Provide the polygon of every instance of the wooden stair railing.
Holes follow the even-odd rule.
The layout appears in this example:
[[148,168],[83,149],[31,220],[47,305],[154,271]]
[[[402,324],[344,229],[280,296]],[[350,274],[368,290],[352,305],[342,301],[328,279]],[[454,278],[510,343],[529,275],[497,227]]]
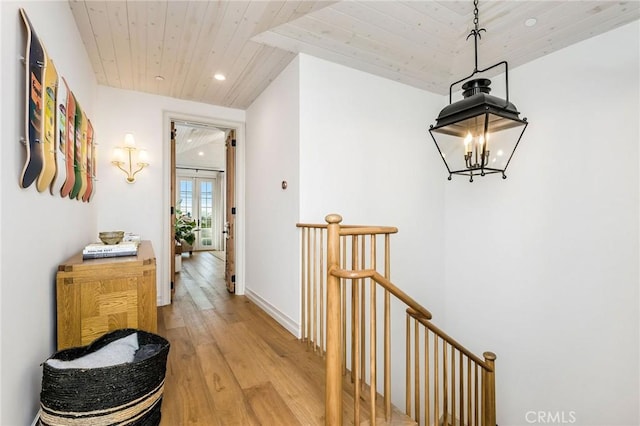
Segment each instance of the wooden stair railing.
[[[376,411],[381,391],[383,423],[393,423],[391,399],[392,364],[391,359],[391,329],[392,307],[391,296],[402,303],[406,312],[405,357],[405,413],[418,424],[429,426],[496,426],[494,353],[485,352],[483,361],[433,324],[431,313],[390,281],[390,235],[398,232],[397,228],[350,225],[339,225],[343,218],[333,214],[326,217],[327,225],[297,224],[302,230],[301,304],[302,308],[301,337],[313,351],[326,358],[325,425],[343,425],[343,381],[348,372],[353,387],[353,424],[357,425],[364,421],[373,426],[381,417]],[[378,357],[379,320],[382,324],[382,361]],[[378,364],[382,364],[383,385],[378,387]],[[383,288],[383,298],[378,300],[378,286]],[[384,248],[380,254],[377,249],[380,240]],[[383,274],[378,272],[377,264],[382,264]],[[361,400],[369,404],[361,410]],[[361,419],[366,411],[369,419]]]

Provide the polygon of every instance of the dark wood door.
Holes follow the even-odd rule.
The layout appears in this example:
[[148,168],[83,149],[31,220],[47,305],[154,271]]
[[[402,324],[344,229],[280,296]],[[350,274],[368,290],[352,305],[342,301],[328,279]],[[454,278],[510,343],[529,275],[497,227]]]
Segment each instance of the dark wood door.
[[226,141],[226,166],[225,170],[226,180],[226,213],[225,234],[226,238],[225,243],[226,258],[225,267],[225,280],[228,291],[235,294],[235,216],[236,212],[235,201],[235,163],[236,145],[235,130],[230,130],[229,134]]

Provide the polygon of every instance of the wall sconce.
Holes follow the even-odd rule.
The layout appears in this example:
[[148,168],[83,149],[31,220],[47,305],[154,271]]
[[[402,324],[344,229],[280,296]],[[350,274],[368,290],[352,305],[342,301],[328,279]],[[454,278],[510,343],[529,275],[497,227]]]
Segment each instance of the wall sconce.
[[[126,133],[124,141],[124,146],[114,148],[112,163],[127,175],[126,179],[129,184],[135,182],[135,176],[145,167],[149,165],[148,160],[148,155],[146,150],[136,148],[134,138],[131,133]],[[133,171],[134,157],[137,157],[137,162],[135,162],[138,168],[136,171]]]
[[[478,70],[478,40],[485,29],[478,27],[478,0],[474,0],[474,28],[466,38],[474,37],[475,68],[471,75],[451,84],[449,94],[449,105],[442,109],[436,121],[436,125],[431,125],[429,131],[444,162],[451,180],[453,174],[469,176],[471,183],[474,176],[482,176],[499,173],[506,179],[505,172],[528,124],[527,118],[520,119],[518,109],[509,101],[508,67],[507,61],[503,61],[482,70]],[[492,69],[501,65],[505,66],[506,100],[490,95],[490,80],[485,78],[470,79],[475,75]],[[465,82],[462,86],[463,100],[452,103],[452,88],[461,82]]]

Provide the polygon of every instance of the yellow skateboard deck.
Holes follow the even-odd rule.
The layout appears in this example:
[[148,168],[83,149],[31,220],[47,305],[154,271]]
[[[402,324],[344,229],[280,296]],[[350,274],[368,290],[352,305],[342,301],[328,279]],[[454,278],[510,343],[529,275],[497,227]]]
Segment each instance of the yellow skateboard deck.
[[56,127],[55,123],[56,119],[56,94],[58,82],[58,75],[54,63],[48,55],[45,48],[44,53],[45,60],[44,81],[44,133],[43,156],[43,168],[36,181],[36,187],[39,192],[43,192],[45,189],[49,188],[56,174],[55,132]]

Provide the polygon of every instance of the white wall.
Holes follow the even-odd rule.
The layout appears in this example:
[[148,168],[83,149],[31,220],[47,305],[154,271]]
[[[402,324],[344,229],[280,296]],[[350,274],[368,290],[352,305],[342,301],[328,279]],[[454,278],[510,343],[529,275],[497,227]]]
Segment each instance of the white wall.
[[[307,223],[322,223],[329,212],[341,214],[344,224],[365,224],[397,226],[400,232],[391,238],[391,277],[394,282],[439,318],[443,310],[443,233],[444,223],[443,212],[445,175],[441,161],[434,153],[435,148],[428,135],[428,123],[440,107],[441,97],[392,81],[309,56],[301,55],[301,75],[300,220]],[[404,344],[392,344],[392,357],[397,375],[392,382],[393,403],[404,407]],[[404,336],[404,307],[393,303],[392,336]]]
[[442,301],[442,261],[444,182],[441,160],[433,155],[434,146],[428,135],[428,121],[437,111],[442,97],[395,82],[312,57],[303,55],[301,59],[301,215],[301,221],[309,223],[324,223],[324,217],[331,212],[341,214],[345,224],[368,224],[398,226],[400,232],[392,238],[392,280],[401,284],[418,300],[436,312]]
[[[249,266],[246,275],[246,294],[271,314],[284,326],[297,336],[300,318],[300,297],[298,263],[299,256],[298,231],[295,225],[298,221],[300,200],[299,167],[300,122],[299,115],[299,59],[295,58],[247,110],[246,190],[247,210],[246,235],[246,261]],[[287,181],[287,190],[282,190],[282,181]]]
[[[245,119],[244,111],[148,94],[98,86],[98,112],[95,124],[100,150],[98,170],[100,198],[96,202],[98,209],[98,226],[100,230],[118,229],[138,233],[144,239],[151,240],[156,256],[159,297],[162,293],[162,286],[169,282],[170,266],[168,262],[170,246],[166,243],[169,239],[170,172],[169,123],[164,123],[167,113],[173,117],[189,116],[194,121],[209,122],[213,120],[229,122],[242,126]],[[125,174],[110,163],[113,149],[122,144],[126,132],[133,132],[137,146],[148,150],[150,165],[137,175],[135,184],[127,184]],[[239,139],[243,138],[243,129],[239,130]],[[169,300],[160,300],[162,305]]]
[[447,329],[477,352],[489,350],[496,352],[498,424],[525,425],[535,418],[529,411],[559,413],[581,425],[639,425],[639,320],[638,263],[639,177],[639,26],[637,22],[565,49],[514,70],[510,76],[512,100],[531,122],[515,155],[506,180],[486,177],[470,183],[465,179],[455,179],[446,185],[445,228]]
[[95,117],[96,81],[67,2],[57,1],[1,2],[0,3],[1,65],[2,72],[1,121],[2,154],[0,160],[1,209],[0,214],[0,251],[1,334],[2,390],[0,425],[29,425],[37,412],[42,371],[39,365],[55,351],[55,274],[58,265],[80,249],[96,234],[96,202],[101,195],[89,204],[36,191],[35,184],[26,189],[19,188],[18,181],[24,162],[25,150],[18,140],[25,135],[25,97],[24,66],[19,58],[25,55],[26,39],[18,8],[23,6],[61,76],[65,77],[89,117]]

